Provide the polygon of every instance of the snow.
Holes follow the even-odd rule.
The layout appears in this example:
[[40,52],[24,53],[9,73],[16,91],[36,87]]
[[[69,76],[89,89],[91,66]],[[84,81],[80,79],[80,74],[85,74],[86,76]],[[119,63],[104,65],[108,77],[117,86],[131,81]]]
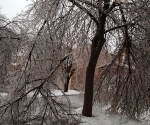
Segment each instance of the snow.
[[[104,109],[99,108],[101,107],[95,106],[93,109],[93,116],[91,117],[86,117],[82,116],[82,121],[83,123],[78,124],[81,125],[144,125],[142,124],[146,125],[150,125],[150,121],[149,123],[144,123],[143,121],[143,124],[140,122],[129,120],[124,116],[125,117],[117,116],[113,116],[106,114]],[[82,108],[78,108],[77,110],[76,108],[76,112],[80,114],[81,114],[82,110]]]
[[63,94],[68,95],[76,95],[80,94],[80,91],[70,90],[67,91],[69,92],[64,92],[59,90],[55,90],[51,92],[54,94],[52,95],[58,96],[65,95]]
[[[129,120],[126,116],[113,115],[113,116],[106,113],[105,114],[106,108],[107,107],[103,107],[103,108],[97,105],[94,105],[93,108],[93,114],[92,112],[93,116],[91,117],[87,117],[81,115],[82,113],[83,101],[83,95],[80,91],[70,90],[69,91],[64,93],[63,91],[59,90],[54,90],[53,92],[52,90],[52,95],[58,96],[58,98],[65,94],[66,95],[67,95],[70,100],[72,106],[74,111],[78,114],[80,114],[81,116],[81,123],[78,125],[150,125],[150,115],[149,113],[149,117],[147,114],[147,119],[145,119],[145,121],[140,122],[136,121]],[[8,96],[7,95],[6,93],[1,93],[0,95],[4,97]],[[29,93],[29,96],[33,95],[33,93]],[[149,118],[149,121],[146,120],[148,120]]]
[[[64,95],[64,94],[69,96],[72,95],[79,95],[80,93],[80,91],[70,90],[67,91],[69,92],[64,92],[60,90],[56,90],[52,91],[52,96],[60,96]],[[1,97],[6,98],[8,95],[9,94],[4,92],[2,93],[1,91],[0,95]],[[35,93],[35,91],[33,91],[27,94],[28,97],[32,97]],[[38,97],[41,97],[40,93],[39,95],[38,93]]]
[[[93,116],[91,117],[87,117],[80,115],[82,116],[81,120],[82,120],[80,124],[78,125],[150,125],[150,121],[143,121],[141,122],[129,120],[126,116],[113,115],[115,116],[110,115],[105,112],[106,111],[106,107],[103,108],[97,105],[94,105],[93,108]],[[73,107],[75,107],[74,111],[75,110],[78,114],[82,114],[83,100],[83,95],[81,95],[79,91],[71,90],[70,90],[66,93],[64,94],[68,95],[72,95],[76,94],[76,96],[71,96],[69,97]],[[57,92],[56,96],[59,92],[57,89],[56,94]],[[78,94],[80,95],[77,95]]]
[[1,98],[2,97],[4,97],[8,96],[8,94],[4,92],[0,93]]
[[[68,92],[64,92],[60,90],[53,90],[52,92],[52,96],[56,96],[69,95],[67,96],[72,95],[77,95],[81,92],[73,90],[68,90]],[[32,97],[33,96],[35,92],[33,91],[27,94],[28,97]],[[38,93],[38,97],[41,97],[40,93],[39,95]]]

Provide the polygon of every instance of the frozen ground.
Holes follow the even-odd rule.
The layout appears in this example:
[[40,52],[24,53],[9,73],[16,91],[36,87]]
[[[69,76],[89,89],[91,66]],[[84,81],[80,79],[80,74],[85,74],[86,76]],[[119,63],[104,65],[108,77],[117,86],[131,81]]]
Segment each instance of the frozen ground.
[[[65,92],[65,95],[79,95],[81,93],[78,91],[72,90],[68,90],[68,92]],[[58,90],[54,90],[53,93],[56,97],[57,96],[63,95],[63,91]]]
[[[93,110],[93,117],[90,118],[82,116],[82,122],[84,122],[79,125],[150,125],[150,120],[148,123],[147,121],[143,122],[144,123],[128,120],[127,118],[119,116],[111,116],[105,113],[105,110],[100,108],[97,106],[95,106]],[[82,108],[80,108],[76,109],[77,112],[81,114],[82,110]]]
[[[85,117],[81,115],[81,120],[82,120],[80,124],[81,125],[150,125],[150,121],[146,121],[146,120],[141,122],[131,121],[133,120],[129,120],[124,116],[125,117],[118,116],[120,115],[116,116],[111,116],[105,113],[105,108],[102,108],[98,106],[93,106],[93,117]],[[83,98],[83,94],[79,94],[81,93],[78,91],[73,90],[69,90],[69,91],[65,93],[70,100],[71,104],[72,104],[73,110],[79,114],[82,114]],[[56,91],[53,91],[53,95],[56,96],[57,96],[58,101],[59,99],[63,95],[63,91],[58,90],[54,90]],[[4,98],[8,96],[7,95],[6,93],[0,93],[0,96]],[[146,118],[150,120],[150,115],[146,117]],[[31,94],[27,96],[32,96],[33,93],[29,93]]]
[[[105,108],[102,108],[98,106],[94,106],[93,109],[93,117],[90,118],[82,116],[82,123],[79,124],[82,125],[150,125],[150,121],[146,121],[146,120],[142,122],[133,121],[128,119],[124,116],[125,117],[117,116],[110,116],[110,115],[105,113]],[[73,107],[76,112],[80,114],[82,113],[83,99],[83,94],[80,94],[80,92],[74,90],[70,90],[66,93],[64,94],[69,95],[71,95],[67,97],[69,97]],[[58,93],[55,95],[61,95],[61,92],[57,90],[54,92]],[[150,115],[148,116],[149,118],[150,120]],[[74,96],[71,96],[72,95]]]

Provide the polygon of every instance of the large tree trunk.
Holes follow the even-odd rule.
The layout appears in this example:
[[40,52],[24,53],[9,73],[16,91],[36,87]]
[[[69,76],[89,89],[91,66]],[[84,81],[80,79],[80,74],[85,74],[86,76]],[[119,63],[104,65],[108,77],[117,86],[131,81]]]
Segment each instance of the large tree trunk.
[[85,87],[84,102],[82,114],[85,116],[90,117],[92,116],[92,112],[93,96],[93,86],[95,70],[98,58],[103,46],[105,42],[104,35],[104,29],[105,21],[106,17],[104,15],[101,19],[100,25],[97,27],[97,31],[92,41],[91,52],[89,63],[87,67],[86,76]]
[[91,55],[89,63],[87,69],[86,74],[86,78],[85,91],[84,100],[84,104],[82,113],[84,116],[91,117],[92,115],[92,111],[93,95],[93,87],[94,77],[95,69],[98,57],[96,56],[91,56],[95,53],[93,52],[91,52]]
[[100,50],[98,51],[96,50],[98,49],[92,46],[93,50],[92,48],[93,51],[91,51],[91,54],[89,62],[86,73],[85,89],[84,100],[84,104],[82,113],[84,116],[91,117],[92,115],[92,111],[93,95],[93,86],[94,78],[95,70],[98,58],[103,45],[102,43]]

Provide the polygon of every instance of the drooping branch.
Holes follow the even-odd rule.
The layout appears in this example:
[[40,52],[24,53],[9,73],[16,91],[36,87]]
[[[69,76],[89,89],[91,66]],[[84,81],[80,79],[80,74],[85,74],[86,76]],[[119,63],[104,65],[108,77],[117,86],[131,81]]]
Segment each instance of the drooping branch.
[[105,31],[104,34],[105,34],[111,31],[122,28],[122,27],[131,26],[135,25],[135,23],[128,23],[126,24],[125,24],[118,26],[112,28]]
[[[127,24],[124,28],[125,32],[124,36],[125,34],[125,40],[124,44],[126,45],[124,45],[127,49],[127,55],[129,70],[129,75],[131,75],[131,70],[132,72],[131,68],[131,64],[130,60],[131,62],[130,57],[130,55],[131,51],[130,53],[131,44],[131,40],[129,39],[131,39],[129,35],[128,28]],[[122,7],[121,6],[119,7],[122,18],[123,23],[126,23],[127,21],[124,14]]]
[[97,26],[99,24],[98,20],[96,18],[93,14],[90,13],[92,12],[90,12],[84,7],[74,0],[67,0],[77,6],[79,9],[83,10],[86,14],[90,16],[90,17],[96,24]]
[[8,38],[13,39],[20,40],[20,38],[18,37],[4,37],[0,36],[0,40],[5,38],[8,39]]
[[44,20],[44,21],[42,25],[37,34],[38,37],[40,35],[42,30],[43,30],[44,27],[47,22],[47,20]]

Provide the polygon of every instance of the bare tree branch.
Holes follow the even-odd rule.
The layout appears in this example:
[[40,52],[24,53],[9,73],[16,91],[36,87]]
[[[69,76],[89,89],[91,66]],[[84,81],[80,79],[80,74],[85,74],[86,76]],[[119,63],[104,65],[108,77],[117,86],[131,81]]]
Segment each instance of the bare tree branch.
[[95,19],[97,18],[93,16],[95,15],[93,15],[85,8],[77,2],[74,0],[67,0],[69,1],[73,4],[74,4],[79,8],[85,12],[86,14],[90,16],[90,17],[96,24],[97,26],[99,23],[97,19]]

